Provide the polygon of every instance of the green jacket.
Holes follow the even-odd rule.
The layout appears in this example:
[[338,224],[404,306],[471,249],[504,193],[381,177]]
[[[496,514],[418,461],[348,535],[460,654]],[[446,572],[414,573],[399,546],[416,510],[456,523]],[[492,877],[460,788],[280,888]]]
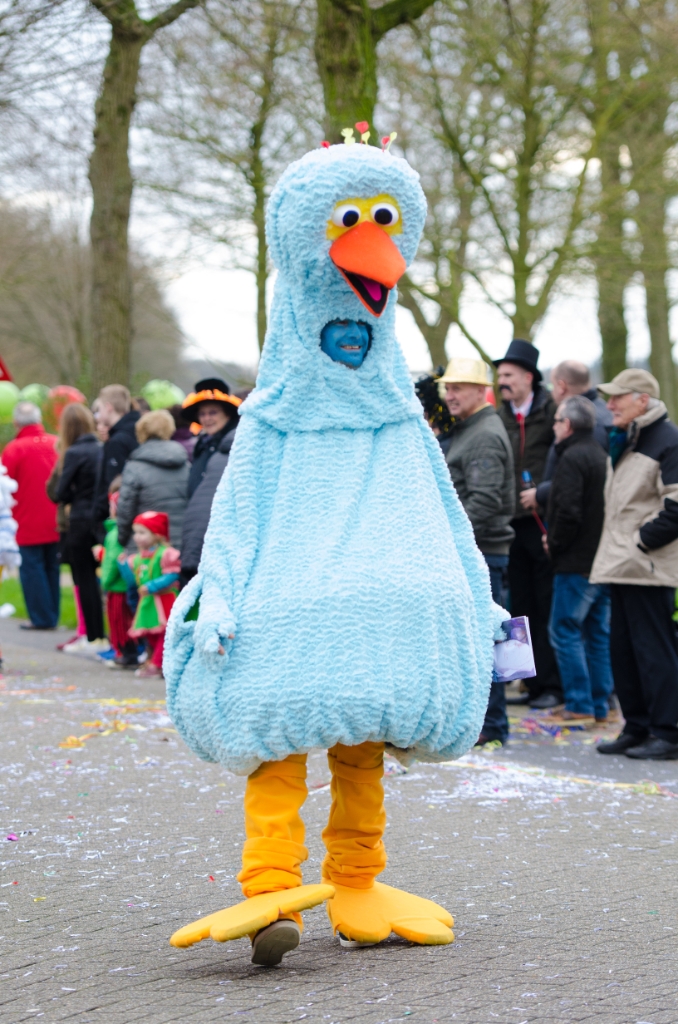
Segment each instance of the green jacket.
[[488,405],[466,419],[456,423],[446,454],[446,460],[454,486],[473,527],[477,545],[484,554],[507,554],[515,533],[509,524],[514,514],[515,494],[513,455],[505,427],[494,409]]
[[104,524],[106,534],[104,542],[104,549],[101,567],[100,579],[101,587],[104,592],[126,592],[127,586],[120,572],[117,560],[119,554],[124,554],[126,549],[118,542],[117,523],[115,519],[107,519]]
[[541,386],[537,386],[532,406],[525,420],[524,427],[524,444],[521,443],[521,430],[508,401],[502,402],[499,413],[512,445],[515,475],[516,499],[515,519],[531,517],[532,512],[521,507],[518,495],[524,488],[522,477],[523,470],[529,471],[535,486],[541,483],[549,449],[554,439],[553,424],[556,408],[556,404],[549,392]]

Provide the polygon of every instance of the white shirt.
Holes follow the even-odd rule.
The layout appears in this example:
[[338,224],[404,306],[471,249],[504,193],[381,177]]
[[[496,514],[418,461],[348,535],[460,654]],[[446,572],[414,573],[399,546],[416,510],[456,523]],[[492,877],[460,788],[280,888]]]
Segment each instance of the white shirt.
[[521,414],[524,420],[530,412],[534,398],[534,394],[532,391],[528,397],[522,405],[518,406],[512,401],[510,403],[511,408],[514,415]]

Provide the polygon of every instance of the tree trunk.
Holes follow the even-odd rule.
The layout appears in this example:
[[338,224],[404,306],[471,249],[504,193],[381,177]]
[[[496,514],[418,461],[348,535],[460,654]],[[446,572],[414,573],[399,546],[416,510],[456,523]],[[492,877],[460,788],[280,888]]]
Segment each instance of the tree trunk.
[[324,95],[326,138],[332,142],[342,142],[341,128],[354,127],[356,122],[367,121],[373,130],[374,110],[377,98],[377,45],[384,35],[398,26],[418,19],[436,0],[392,0],[378,7],[371,7],[368,0],[316,0],[317,12],[315,43],[315,55]]
[[342,142],[341,129],[354,126],[355,122],[366,121],[372,126],[377,95],[377,66],[376,43],[372,29],[369,5],[365,0],[357,0],[349,4],[338,3],[334,0],[317,0],[317,22],[315,42],[315,55],[324,94],[326,138],[332,142]]
[[599,262],[596,273],[598,288],[598,320],[602,343],[602,374],[605,381],[609,381],[626,367],[627,331],[624,315],[624,298],[625,282],[618,277],[617,273]]
[[146,36],[119,33],[114,26],[95,112],[94,147],[90,160],[89,175],[93,199],[90,232],[92,252],[92,394],[109,383],[129,384],[130,374],[131,321],[132,288],[128,260],[128,227],[133,183],[128,154],[130,121],[134,109],[141,52]]
[[627,329],[624,317],[624,292],[630,276],[631,268],[623,248],[624,201],[626,189],[620,179],[619,148],[621,140],[615,133],[602,138],[599,147],[601,166],[601,182],[600,219],[595,255],[596,275],[598,290],[598,320],[602,343],[602,371],[604,380],[608,381],[626,367]]
[[256,233],[256,268],[255,272],[257,293],[257,305],[256,314],[258,343],[260,352],[263,348],[267,329],[266,293],[268,273],[268,251],[265,227],[265,205],[266,199],[264,174],[261,166],[261,174],[253,173],[253,183],[255,199],[253,213],[253,217]]
[[675,420],[678,410],[678,397],[676,393],[676,369],[673,361],[671,341],[669,331],[669,315],[670,305],[666,284],[669,268],[665,230],[665,206],[663,196],[654,192],[639,191],[639,204],[637,216],[643,241],[642,265],[646,292],[646,314],[651,339],[650,370],[660,383],[662,400],[666,403],[670,418]]
[[671,137],[664,131],[670,104],[669,98],[663,90],[654,95],[629,142],[633,167],[633,185],[639,198],[635,216],[642,241],[641,267],[643,271],[646,294],[646,314],[651,340],[650,369],[660,384],[662,397],[673,420],[678,413],[678,395],[676,387],[676,369],[673,359],[669,327],[670,302],[667,290],[667,277],[670,267],[666,233],[666,202],[672,192],[665,179],[665,156],[671,145]]

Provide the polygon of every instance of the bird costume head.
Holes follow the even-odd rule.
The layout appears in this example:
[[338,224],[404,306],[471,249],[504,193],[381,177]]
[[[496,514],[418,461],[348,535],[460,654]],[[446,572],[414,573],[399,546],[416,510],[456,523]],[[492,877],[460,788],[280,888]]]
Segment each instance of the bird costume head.
[[[331,427],[374,428],[420,414],[405,361],[395,338],[396,283],[416,254],[426,214],[426,201],[416,173],[405,161],[368,145],[338,145],[311,152],[289,166],[276,185],[268,205],[267,232],[272,256],[278,271],[268,334],[262,357],[256,392],[243,404],[242,415],[253,414],[281,430],[317,430]],[[332,360],[320,347],[321,332],[329,321],[350,320],[367,323],[371,337],[370,351],[361,366],[353,370]]]

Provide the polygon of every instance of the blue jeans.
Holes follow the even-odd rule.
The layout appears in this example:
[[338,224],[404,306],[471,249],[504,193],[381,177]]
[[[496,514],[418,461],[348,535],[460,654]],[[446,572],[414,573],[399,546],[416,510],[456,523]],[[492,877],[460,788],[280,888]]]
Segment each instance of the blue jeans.
[[586,576],[574,573],[559,573],[554,576],[552,605],[549,626],[549,637],[558,662],[565,698],[566,709],[573,712],[605,718],[609,710],[608,699],[613,687],[610,659],[610,594],[608,586],[591,584]]
[[[488,706],[482,730],[482,735],[491,740],[500,740],[503,744],[508,739],[509,729],[506,708],[505,683],[494,681],[491,685]],[[503,583],[507,568],[509,559],[508,555],[484,554],[483,556],[489,568],[492,596],[495,603],[502,604],[502,597]]]
[[26,606],[31,623],[38,628],[54,628],[58,624],[60,601],[60,570],[57,543],[20,545],[22,561],[20,569],[20,578]]

